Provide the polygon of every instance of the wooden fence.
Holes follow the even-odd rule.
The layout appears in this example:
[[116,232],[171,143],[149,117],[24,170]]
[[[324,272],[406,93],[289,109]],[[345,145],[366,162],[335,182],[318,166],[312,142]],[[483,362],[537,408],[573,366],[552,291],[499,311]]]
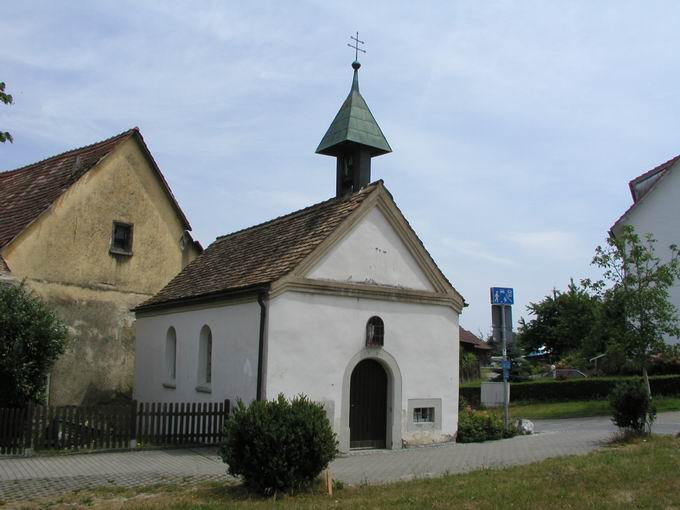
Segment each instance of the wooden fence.
[[203,445],[216,444],[221,441],[225,420],[228,416],[230,407],[229,400],[218,403],[140,403],[133,401],[128,404],[112,406],[64,406],[60,407],[34,406],[0,409],[0,454],[21,454],[29,450],[82,450],[132,448],[140,446],[183,445]]

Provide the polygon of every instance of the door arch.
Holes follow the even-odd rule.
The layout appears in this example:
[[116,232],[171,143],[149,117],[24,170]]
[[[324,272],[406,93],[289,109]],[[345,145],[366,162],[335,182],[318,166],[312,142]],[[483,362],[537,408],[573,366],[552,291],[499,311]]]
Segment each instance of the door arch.
[[374,359],[364,359],[355,366],[350,379],[350,448],[385,448],[387,435],[387,414],[388,376],[382,365]]

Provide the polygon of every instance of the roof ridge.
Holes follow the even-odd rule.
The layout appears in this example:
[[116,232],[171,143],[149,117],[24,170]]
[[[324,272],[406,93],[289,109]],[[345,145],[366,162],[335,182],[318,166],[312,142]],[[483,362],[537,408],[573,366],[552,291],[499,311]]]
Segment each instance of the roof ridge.
[[379,184],[384,182],[380,179],[368,184],[355,193],[341,197],[333,197],[331,198],[292,212],[279,216],[270,220],[217,237],[214,242],[221,242],[236,235],[255,230],[274,224],[280,221],[286,220],[309,212],[315,209],[336,201],[339,202],[346,201],[362,193],[368,192],[369,188],[374,188]]
[[51,156],[44,159],[33,162],[18,168],[8,170],[0,171],[0,177],[2,177],[23,171],[28,169],[31,167],[48,162],[54,159],[62,158],[73,153],[79,152],[106,143],[110,142],[118,138],[125,138],[130,136],[136,132],[139,133],[139,127],[133,127],[123,132],[105,139],[80,147],[69,150],[62,153]]

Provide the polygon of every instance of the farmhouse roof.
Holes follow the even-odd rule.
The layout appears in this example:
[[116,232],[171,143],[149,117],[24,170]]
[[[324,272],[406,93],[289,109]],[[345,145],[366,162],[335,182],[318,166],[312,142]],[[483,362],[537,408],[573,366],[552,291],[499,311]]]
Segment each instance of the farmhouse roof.
[[111,153],[122,143],[132,137],[138,141],[150,164],[177,213],[185,230],[192,230],[189,224],[144,141],[139,129],[135,127],[105,140],[44,159],[20,168],[0,173],[0,248],[8,244],[51,207],[54,202],[77,181]]
[[482,350],[490,350],[492,349],[490,345],[482,340],[471,332],[462,327],[459,326],[459,338],[461,342],[473,345],[476,348]]

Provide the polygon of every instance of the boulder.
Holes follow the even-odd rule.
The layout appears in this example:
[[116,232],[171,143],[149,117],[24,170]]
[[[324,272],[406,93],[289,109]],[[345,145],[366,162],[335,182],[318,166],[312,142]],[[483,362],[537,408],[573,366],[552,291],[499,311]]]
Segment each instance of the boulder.
[[519,419],[516,423],[516,427],[519,434],[526,435],[533,434],[534,430],[534,425],[532,421],[525,419]]

